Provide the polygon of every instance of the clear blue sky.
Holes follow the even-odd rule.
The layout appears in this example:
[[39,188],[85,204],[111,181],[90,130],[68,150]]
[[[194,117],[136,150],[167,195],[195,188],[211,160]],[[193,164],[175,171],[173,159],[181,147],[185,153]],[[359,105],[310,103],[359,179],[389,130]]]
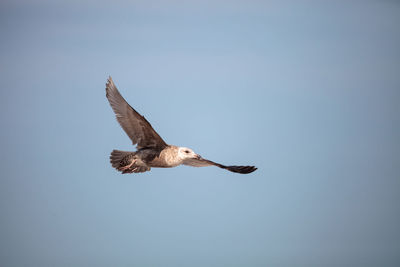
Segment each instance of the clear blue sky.
[[[0,79],[1,158],[0,199],[0,266],[400,266],[400,4],[396,1],[114,1],[6,1],[0,3]],[[105,97],[105,83],[110,74],[126,100],[148,119],[167,143],[190,147],[206,158],[226,164],[255,164],[259,169],[251,175],[238,175],[214,167],[204,168],[179,167],[171,169],[156,169],[140,175],[121,175],[110,166],[108,157],[112,149],[132,150],[131,142],[119,126]]]

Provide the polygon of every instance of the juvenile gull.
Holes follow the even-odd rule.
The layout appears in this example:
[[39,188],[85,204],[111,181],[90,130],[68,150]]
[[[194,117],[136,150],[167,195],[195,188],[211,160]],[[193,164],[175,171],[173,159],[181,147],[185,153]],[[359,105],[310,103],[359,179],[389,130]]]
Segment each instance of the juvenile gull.
[[203,158],[188,148],[171,145],[166,144],[164,141],[152,127],[150,123],[130,106],[121,95],[110,76],[106,85],[106,95],[119,123],[131,140],[133,145],[136,145],[137,151],[133,152],[116,150],[111,151],[110,161],[113,167],[122,172],[122,174],[129,173],[137,173],[150,171],[151,167],[157,167],[162,168],[175,167],[182,164],[197,167],[203,167],[213,165],[236,173],[247,174],[256,170],[257,168],[253,166],[226,166]]

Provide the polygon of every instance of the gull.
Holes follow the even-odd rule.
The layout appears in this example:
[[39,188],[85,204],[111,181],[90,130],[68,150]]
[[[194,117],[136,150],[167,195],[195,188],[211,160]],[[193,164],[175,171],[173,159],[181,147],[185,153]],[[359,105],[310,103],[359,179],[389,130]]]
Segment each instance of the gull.
[[129,105],[119,92],[110,75],[107,81],[106,86],[106,96],[113,110],[120,125],[129,137],[134,145],[136,145],[137,151],[133,152],[129,151],[113,150],[110,156],[110,162],[112,166],[123,174],[130,173],[140,173],[150,171],[152,167],[163,168],[175,167],[182,164],[195,167],[216,166],[236,173],[247,174],[256,170],[257,168],[253,166],[226,166],[203,158],[191,149],[186,147],[181,147],[167,144],[159,135],[145,118]]

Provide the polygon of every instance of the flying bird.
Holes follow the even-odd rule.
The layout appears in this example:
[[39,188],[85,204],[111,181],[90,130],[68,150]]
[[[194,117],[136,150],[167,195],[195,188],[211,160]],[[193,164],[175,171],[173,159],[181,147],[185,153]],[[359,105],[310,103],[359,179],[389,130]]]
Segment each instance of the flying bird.
[[182,164],[195,167],[216,166],[236,173],[247,174],[256,170],[257,168],[253,166],[226,166],[203,158],[197,154],[190,148],[168,145],[153,128],[149,122],[126,102],[117,89],[111,77],[109,77],[106,86],[106,96],[116,116],[117,120],[123,129],[132,141],[132,145],[136,145],[137,151],[133,152],[128,151],[114,150],[111,152],[110,159],[111,165],[123,174],[130,173],[139,173],[149,171],[153,167],[165,168],[174,167]]

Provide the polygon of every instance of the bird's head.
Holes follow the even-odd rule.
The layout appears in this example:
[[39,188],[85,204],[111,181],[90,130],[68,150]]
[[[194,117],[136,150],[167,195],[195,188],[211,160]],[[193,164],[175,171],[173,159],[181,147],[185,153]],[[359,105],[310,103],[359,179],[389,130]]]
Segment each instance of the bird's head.
[[192,149],[184,147],[179,147],[178,150],[178,157],[183,161],[184,161],[188,159],[201,159],[201,156],[195,153]]

